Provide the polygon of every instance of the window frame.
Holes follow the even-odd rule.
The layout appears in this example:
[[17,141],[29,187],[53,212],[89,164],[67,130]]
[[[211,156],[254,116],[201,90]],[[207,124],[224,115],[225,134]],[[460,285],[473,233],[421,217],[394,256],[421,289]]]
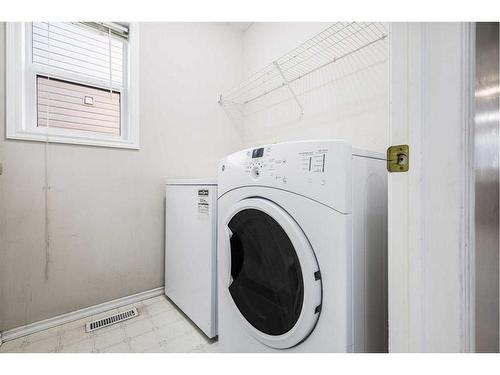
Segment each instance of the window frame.
[[120,135],[101,134],[87,131],[52,127],[53,128],[37,127],[37,99],[36,76],[41,75],[73,82],[79,84],[92,85],[98,88],[104,88],[101,82],[90,79],[83,79],[78,75],[58,69],[32,63],[32,23],[27,22],[23,23],[6,23],[6,138],[10,139],[86,145],[134,149],[139,149],[139,27],[137,23],[129,23],[129,37],[128,42],[124,44],[124,73],[122,85],[113,85],[112,89],[120,92]]

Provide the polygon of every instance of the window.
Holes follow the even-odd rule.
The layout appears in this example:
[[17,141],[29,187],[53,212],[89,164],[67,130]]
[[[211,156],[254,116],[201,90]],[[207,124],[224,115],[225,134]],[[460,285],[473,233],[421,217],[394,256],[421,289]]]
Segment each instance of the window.
[[31,23],[7,23],[7,138],[81,144],[112,147],[139,148],[138,109],[138,34],[137,25],[129,24],[86,22],[72,23],[35,22]]

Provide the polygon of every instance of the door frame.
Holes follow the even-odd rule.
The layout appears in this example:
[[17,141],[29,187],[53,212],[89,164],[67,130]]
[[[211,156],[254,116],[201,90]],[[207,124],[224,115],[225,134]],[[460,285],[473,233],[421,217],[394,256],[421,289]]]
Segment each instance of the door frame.
[[389,352],[473,352],[475,347],[474,338],[474,277],[474,165],[473,161],[474,69],[475,28],[473,23],[393,23],[390,28],[390,124],[389,137],[391,145],[406,144],[410,146],[410,170],[406,173],[391,173],[388,180],[388,271],[389,293]]

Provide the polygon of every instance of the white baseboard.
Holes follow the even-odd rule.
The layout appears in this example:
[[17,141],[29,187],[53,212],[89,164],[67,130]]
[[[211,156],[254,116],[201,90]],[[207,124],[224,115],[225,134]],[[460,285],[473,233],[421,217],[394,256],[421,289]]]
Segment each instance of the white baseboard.
[[135,303],[164,294],[164,287],[160,287],[154,289],[142,292],[132,295],[113,300],[100,304],[92,306],[68,313],[60,315],[47,319],[11,329],[6,331],[0,332],[0,343],[8,341],[37,332],[67,323],[73,321],[89,317],[93,315],[124,306]]

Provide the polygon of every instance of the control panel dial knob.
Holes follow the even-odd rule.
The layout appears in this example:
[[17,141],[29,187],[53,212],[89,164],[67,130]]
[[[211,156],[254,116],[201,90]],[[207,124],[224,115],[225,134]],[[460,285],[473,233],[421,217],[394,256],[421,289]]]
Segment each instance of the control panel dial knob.
[[260,178],[261,172],[261,170],[259,166],[253,166],[251,170],[251,174],[252,178],[256,180]]

